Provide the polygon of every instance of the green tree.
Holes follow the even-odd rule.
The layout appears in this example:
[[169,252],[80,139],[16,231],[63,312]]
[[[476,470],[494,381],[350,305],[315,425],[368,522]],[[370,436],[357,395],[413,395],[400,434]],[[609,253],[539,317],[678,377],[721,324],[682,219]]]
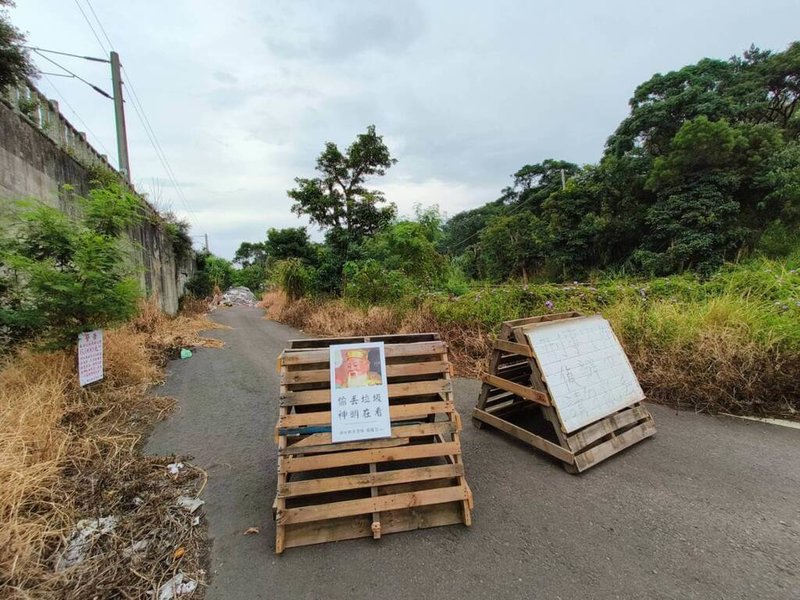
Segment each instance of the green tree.
[[28,77],[35,76],[36,71],[30,59],[27,51],[23,46],[25,39],[24,35],[11,24],[5,8],[15,6],[11,0],[0,0],[0,93],[10,85],[14,85]]
[[386,269],[399,271],[418,282],[430,285],[438,281],[443,277],[446,264],[444,257],[437,252],[436,247],[430,238],[435,236],[429,223],[423,223],[407,221],[401,221],[388,227],[364,243],[364,255],[376,261]]
[[387,204],[381,191],[366,188],[367,178],[381,176],[396,162],[391,155],[381,136],[377,135],[373,124],[343,152],[333,142],[328,142],[317,160],[316,169],[321,175],[315,178],[296,178],[297,187],[288,191],[288,195],[294,202],[291,210],[297,214],[308,216],[311,222],[329,230],[331,234],[329,241],[345,256],[351,245],[360,243],[365,236],[372,235],[390,223],[397,211],[393,203]]
[[480,239],[481,254],[480,259],[485,277],[493,281],[503,281],[514,278],[521,277],[526,284],[529,277],[542,268],[546,255],[548,232],[542,220],[530,212],[524,211],[518,214],[497,217],[481,232]]
[[[126,256],[117,237],[108,234],[102,227],[95,229],[82,222],[71,219],[56,209],[38,204],[28,204],[21,207],[21,225],[12,238],[6,237],[0,241],[0,280],[0,335],[7,343],[35,337],[51,347],[65,346],[74,343],[77,333],[125,321],[134,313],[139,292],[138,283],[126,264]],[[96,200],[85,199],[89,209]]]
[[265,264],[267,257],[266,243],[262,242],[242,242],[236,251],[232,262],[241,266],[244,268],[258,264]]
[[264,249],[268,257],[273,260],[283,260],[291,258],[297,258],[309,264],[313,264],[316,259],[316,250],[310,239],[305,227],[298,227],[296,228],[285,228],[281,229],[271,228],[267,231],[267,239],[264,245]]

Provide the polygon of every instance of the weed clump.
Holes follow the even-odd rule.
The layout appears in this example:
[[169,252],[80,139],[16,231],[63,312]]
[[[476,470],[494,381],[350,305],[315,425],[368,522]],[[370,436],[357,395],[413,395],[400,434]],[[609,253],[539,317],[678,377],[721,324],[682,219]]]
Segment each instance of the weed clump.
[[[197,496],[204,486],[205,474],[185,460],[178,475],[171,475],[166,467],[176,457],[145,457],[138,452],[143,434],[172,408],[173,400],[148,394],[150,387],[161,380],[164,357],[176,346],[205,344],[198,331],[214,327],[212,322],[195,317],[166,318],[153,301],[142,305],[137,318],[126,326],[106,332],[104,348],[105,380],[84,389],[77,382],[74,352],[67,350],[36,352],[26,347],[4,357],[0,367],[0,586],[8,598],[41,598],[144,597],[180,570],[196,581],[204,582],[202,567],[206,551],[204,526],[192,526],[192,516],[176,504],[179,495]],[[111,532],[95,536],[86,547],[83,560],[67,566],[63,559],[79,520],[113,516],[116,524]],[[177,548],[183,548],[181,558],[175,558]]]

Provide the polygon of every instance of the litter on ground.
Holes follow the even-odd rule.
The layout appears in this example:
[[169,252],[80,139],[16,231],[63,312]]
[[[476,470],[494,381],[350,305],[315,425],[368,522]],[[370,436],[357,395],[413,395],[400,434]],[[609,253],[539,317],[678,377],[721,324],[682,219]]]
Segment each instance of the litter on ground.
[[240,286],[238,287],[231,287],[221,297],[220,303],[227,306],[232,306],[237,305],[254,307],[257,300],[252,291],[246,287]]
[[80,563],[85,559],[87,553],[97,538],[112,531],[118,524],[118,517],[107,517],[83,519],[77,522],[75,531],[71,535],[66,548],[57,558],[55,570],[60,571]]

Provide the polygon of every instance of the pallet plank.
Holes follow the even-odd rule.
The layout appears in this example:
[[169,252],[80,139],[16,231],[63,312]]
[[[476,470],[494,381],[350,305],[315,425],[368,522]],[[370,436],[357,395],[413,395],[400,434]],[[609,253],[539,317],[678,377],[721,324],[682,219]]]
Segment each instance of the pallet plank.
[[[447,343],[439,341],[401,344],[385,344],[384,350],[387,361],[392,358],[418,356],[439,355],[447,351]],[[319,363],[329,363],[329,348],[322,348],[298,350],[292,349],[284,350],[280,358],[282,364],[289,366]]]
[[653,421],[649,420],[619,435],[614,436],[609,440],[603,443],[575,456],[575,464],[579,471],[583,471],[606,459],[636,443],[655,434],[656,430]]
[[567,463],[573,464],[576,461],[574,455],[560,446],[549,441],[507,421],[476,408],[473,413],[473,417],[521,440]]
[[378,512],[395,510],[427,505],[466,500],[467,492],[463,486],[451,487],[380,496],[361,499],[343,501],[320,505],[306,506],[278,511],[277,522],[282,525],[315,521]]
[[297,481],[290,481],[282,485],[278,490],[279,495],[286,498],[335,492],[339,491],[368,488],[375,486],[383,486],[441,479],[448,479],[463,476],[464,472],[462,465],[454,464],[427,466],[353,475],[349,475]]
[[[387,378],[415,375],[430,374],[435,374],[449,372],[450,364],[442,361],[430,361],[423,362],[400,364],[387,364]],[[282,383],[288,384],[309,383],[329,382],[330,378],[330,369],[316,369],[314,370],[293,371],[289,370],[285,375],[285,379]]]
[[488,373],[484,373],[481,377],[483,382],[496,387],[513,393],[521,397],[545,406],[550,406],[548,395],[532,389],[532,388],[524,386]]
[[[425,402],[401,405],[390,405],[390,419],[394,421],[425,418],[429,415],[447,413],[454,411],[453,403],[449,402]],[[288,414],[279,418],[278,428],[296,428],[302,426],[331,425],[331,414],[330,410],[316,412]]]
[[[388,389],[390,402],[393,399],[438,394],[445,394],[452,391],[451,382],[445,379],[439,380],[389,384]],[[330,404],[330,389],[325,389],[294,391],[287,390],[281,394],[280,406],[301,406],[319,404]]]
[[305,457],[285,457],[279,468],[279,473],[293,473],[326,469],[363,464],[406,460],[424,458],[431,458],[461,454],[460,444],[453,442],[445,443],[421,444],[390,448],[371,449]]
[[569,436],[571,446],[577,449],[585,448],[597,440],[618,430],[644,419],[651,418],[648,412],[642,405],[638,405],[609,416]]

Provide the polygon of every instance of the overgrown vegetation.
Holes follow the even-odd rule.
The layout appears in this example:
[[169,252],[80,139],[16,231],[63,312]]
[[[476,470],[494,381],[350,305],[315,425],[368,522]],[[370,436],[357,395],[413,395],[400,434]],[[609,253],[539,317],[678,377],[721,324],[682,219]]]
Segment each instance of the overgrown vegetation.
[[53,347],[65,346],[73,342],[79,332],[123,322],[134,314],[139,293],[138,283],[131,271],[120,237],[123,231],[141,220],[141,206],[138,198],[119,182],[112,182],[91,189],[86,198],[78,198],[81,209],[81,218],[70,217],[56,209],[36,202],[18,203],[15,216],[21,221],[17,229],[6,229],[0,237],[0,335],[6,349],[24,340],[33,339]]
[[36,71],[30,59],[28,52],[24,47],[25,37],[18,29],[11,24],[6,9],[15,5],[11,0],[0,0],[0,93],[4,92],[7,87],[18,83],[28,77],[34,76]]
[[[205,525],[192,526],[192,516],[175,502],[180,495],[197,496],[204,486],[205,474],[182,458],[186,467],[173,477],[166,468],[176,457],[146,457],[138,452],[142,435],[172,407],[172,399],[149,395],[150,387],[164,378],[160,365],[179,348],[196,345],[217,345],[216,340],[202,340],[197,333],[212,326],[208,320],[194,317],[166,318],[155,303],[142,304],[137,317],[121,328],[106,330],[104,348],[105,380],[88,388],[79,387],[72,350],[36,352],[24,348],[0,361],[0,587],[3,598],[50,598],[79,599],[99,597],[142,598],[153,592],[179,570],[196,581],[204,582]],[[115,518],[114,530],[91,536],[83,549],[84,559],[69,566],[62,560],[80,519]]]
[[[325,229],[325,243],[303,245],[292,266],[306,284],[295,289],[270,266],[270,252],[263,243],[258,247],[274,289],[264,297],[270,315],[313,333],[340,335],[432,330],[444,333],[463,374],[476,374],[486,356],[491,337],[502,321],[534,314],[563,311],[600,312],[613,322],[651,399],[708,411],[797,416],[800,360],[800,263],[800,128],[796,110],[800,95],[800,43],[780,53],[752,49],[727,61],[706,59],[674,72],[656,75],[636,89],[629,114],[609,139],[600,163],[581,167],[567,161],[550,159],[521,167],[497,200],[445,220],[434,206],[399,220],[380,194],[365,188],[364,175],[380,176],[395,162],[372,127],[344,152],[329,142],[317,161],[318,178],[301,179],[289,193],[295,211]],[[355,174],[357,197],[348,194]]]

